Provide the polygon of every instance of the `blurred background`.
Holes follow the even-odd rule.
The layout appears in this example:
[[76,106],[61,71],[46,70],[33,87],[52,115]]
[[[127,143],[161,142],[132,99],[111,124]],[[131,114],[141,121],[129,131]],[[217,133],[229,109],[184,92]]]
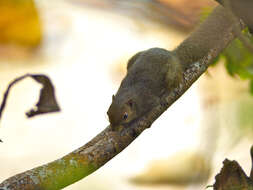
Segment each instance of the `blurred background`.
[[[169,0],[56,0],[52,1],[26,0],[0,0],[0,91],[2,96],[9,83],[16,77],[28,73],[42,73],[47,74],[55,85],[57,99],[62,111],[58,113],[48,114],[27,119],[24,113],[34,105],[38,98],[40,85],[31,80],[27,79],[14,87],[10,94],[0,125],[0,137],[4,142],[0,144],[0,182],[16,174],[57,159],[85,144],[109,124],[106,113],[111,101],[112,94],[116,93],[119,85],[125,74],[127,61],[134,53],[153,47],[159,47],[171,50],[177,46],[206,16],[216,5],[213,1]],[[237,50],[230,47],[218,61],[176,102],[147,130],[121,153],[97,171],[84,179],[64,189],[67,190],[85,189],[100,190],[129,190],[152,190],[203,189],[214,182],[214,177],[219,171],[225,158],[238,160],[247,173],[251,169],[249,151],[252,141],[253,112],[252,87],[252,54],[248,53],[246,67],[244,61],[240,68],[237,58],[246,56],[239,52],[236,58],[232,57]],[[248,69],[247,75],[243,71],[242,67]]]

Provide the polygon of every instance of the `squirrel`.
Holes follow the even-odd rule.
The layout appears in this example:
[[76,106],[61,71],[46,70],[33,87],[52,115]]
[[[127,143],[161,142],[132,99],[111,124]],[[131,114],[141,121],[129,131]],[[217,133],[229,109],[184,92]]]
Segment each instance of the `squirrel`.
[[116,94],[113,98],[112,102],[107,112],[112,130],[116,130],[120,125],[125,126],[136,119],[142,116],[160,103],[160,97],[167,92],[178,86],[183,80],[183,72],[193,63],[197,62],[210,53],[210,51],[219,48],[217,44],[223,44],[219,42],[224,41],[224,37],[228,38],[227,34],[231,29],[231,27],[238,27],[239,22],[235,24],[227,12],[222,6],[218,6],[202,24],[198,26],[194,32],[180,44],[177,48],[172,51],[168,51],[160,48],[153,48],[140,52],[135,55],[128,61],[127,70],[127,74],[123,80]]
[[127,73],[125,77],[122,81],[120,86],[116,94],[112,98],[112,102],[107,112],[111,126],[112,130],[116,130],[118,126],[127,124],[143,115],[152,109],[154,106],[159,104],[160,98],[165,92],[170,90],[174,88],[182,81],[183,77],[183,66],[177,58],[174,53],[161,48],[152,48],[145,51],[139,52],[129,59],[127,66]]

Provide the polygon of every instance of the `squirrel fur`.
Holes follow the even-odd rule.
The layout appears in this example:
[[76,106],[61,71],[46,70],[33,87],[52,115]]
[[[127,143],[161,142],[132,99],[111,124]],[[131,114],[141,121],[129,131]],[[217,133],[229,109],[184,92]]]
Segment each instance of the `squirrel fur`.
[[153,48],[140,52],[135,55],[128,61],[127,74],[123,80],[116,94],[113,98],[112,102],[107,112],[112,129],[115,130],[120,126],[125,126],[132,121],[140,117],[149,111],[155,106],[160,103],[160,97],[166,92],[168,92],[179,85],[182,81],[183,77],[183,73],[191,64],[200,60],[210,53],[210,50],[217,49],[217,44],[221,44],[231,27],[238,27],[239,22],[235,24],[227,12],[222,6],[217,6],[207,19],[185,40],[174,50],[172,52],[159,48]]
[[145,51],[140,52],[133,56],[128,62],[127,69],[127,73],[125,77],[122,81],[120,86],[115,96],[113,96],[111,104],[107,112],[112,129],[116,131],[117,126],[126,124],[132,121],[141,116],[150,110],[156,105],[160,103],[159,102],[161,95],[177,86],[182,80],[183,76],[183,68],[179,61],[173,53],[164,49],[158,48],[152,48]]

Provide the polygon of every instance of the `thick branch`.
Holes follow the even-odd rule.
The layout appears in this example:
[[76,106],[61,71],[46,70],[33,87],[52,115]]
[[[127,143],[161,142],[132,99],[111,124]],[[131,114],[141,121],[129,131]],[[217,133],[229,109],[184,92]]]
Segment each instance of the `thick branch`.
[[62,158],[50,163],[33,169],[9,178],[0,184],[0,189],[7,190],[56,190],[67,186],[77,181],[90,174],[102,166],[125,148],[142,132],[147,128],[149,128],[154,121],[174,102],[188,89],[207,68],[212,60],[222,51],[235,36],[232,31],[235,26],[243,27],[238,23],[232,23],[230,19],[226,16],[225,10],[221,7],[217,7],[204,24],[203,24],[194,32],[174,51],[183,63],[188,63],[187,69],[184,72],[184,81],[180,86],[169,93],[164,97],[161,97],[161,104],[152,109],[149,113],[131,123],[129,126],[119,131],[111,131],[109,127],[108,127],[87,144]]

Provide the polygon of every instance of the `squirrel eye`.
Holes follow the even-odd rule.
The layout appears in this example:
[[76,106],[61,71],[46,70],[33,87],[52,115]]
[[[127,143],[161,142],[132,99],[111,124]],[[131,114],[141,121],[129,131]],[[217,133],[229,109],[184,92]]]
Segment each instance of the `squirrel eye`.
[[128,113],[126,111],[123,116],[124,119],[126,120],[128,117]]

